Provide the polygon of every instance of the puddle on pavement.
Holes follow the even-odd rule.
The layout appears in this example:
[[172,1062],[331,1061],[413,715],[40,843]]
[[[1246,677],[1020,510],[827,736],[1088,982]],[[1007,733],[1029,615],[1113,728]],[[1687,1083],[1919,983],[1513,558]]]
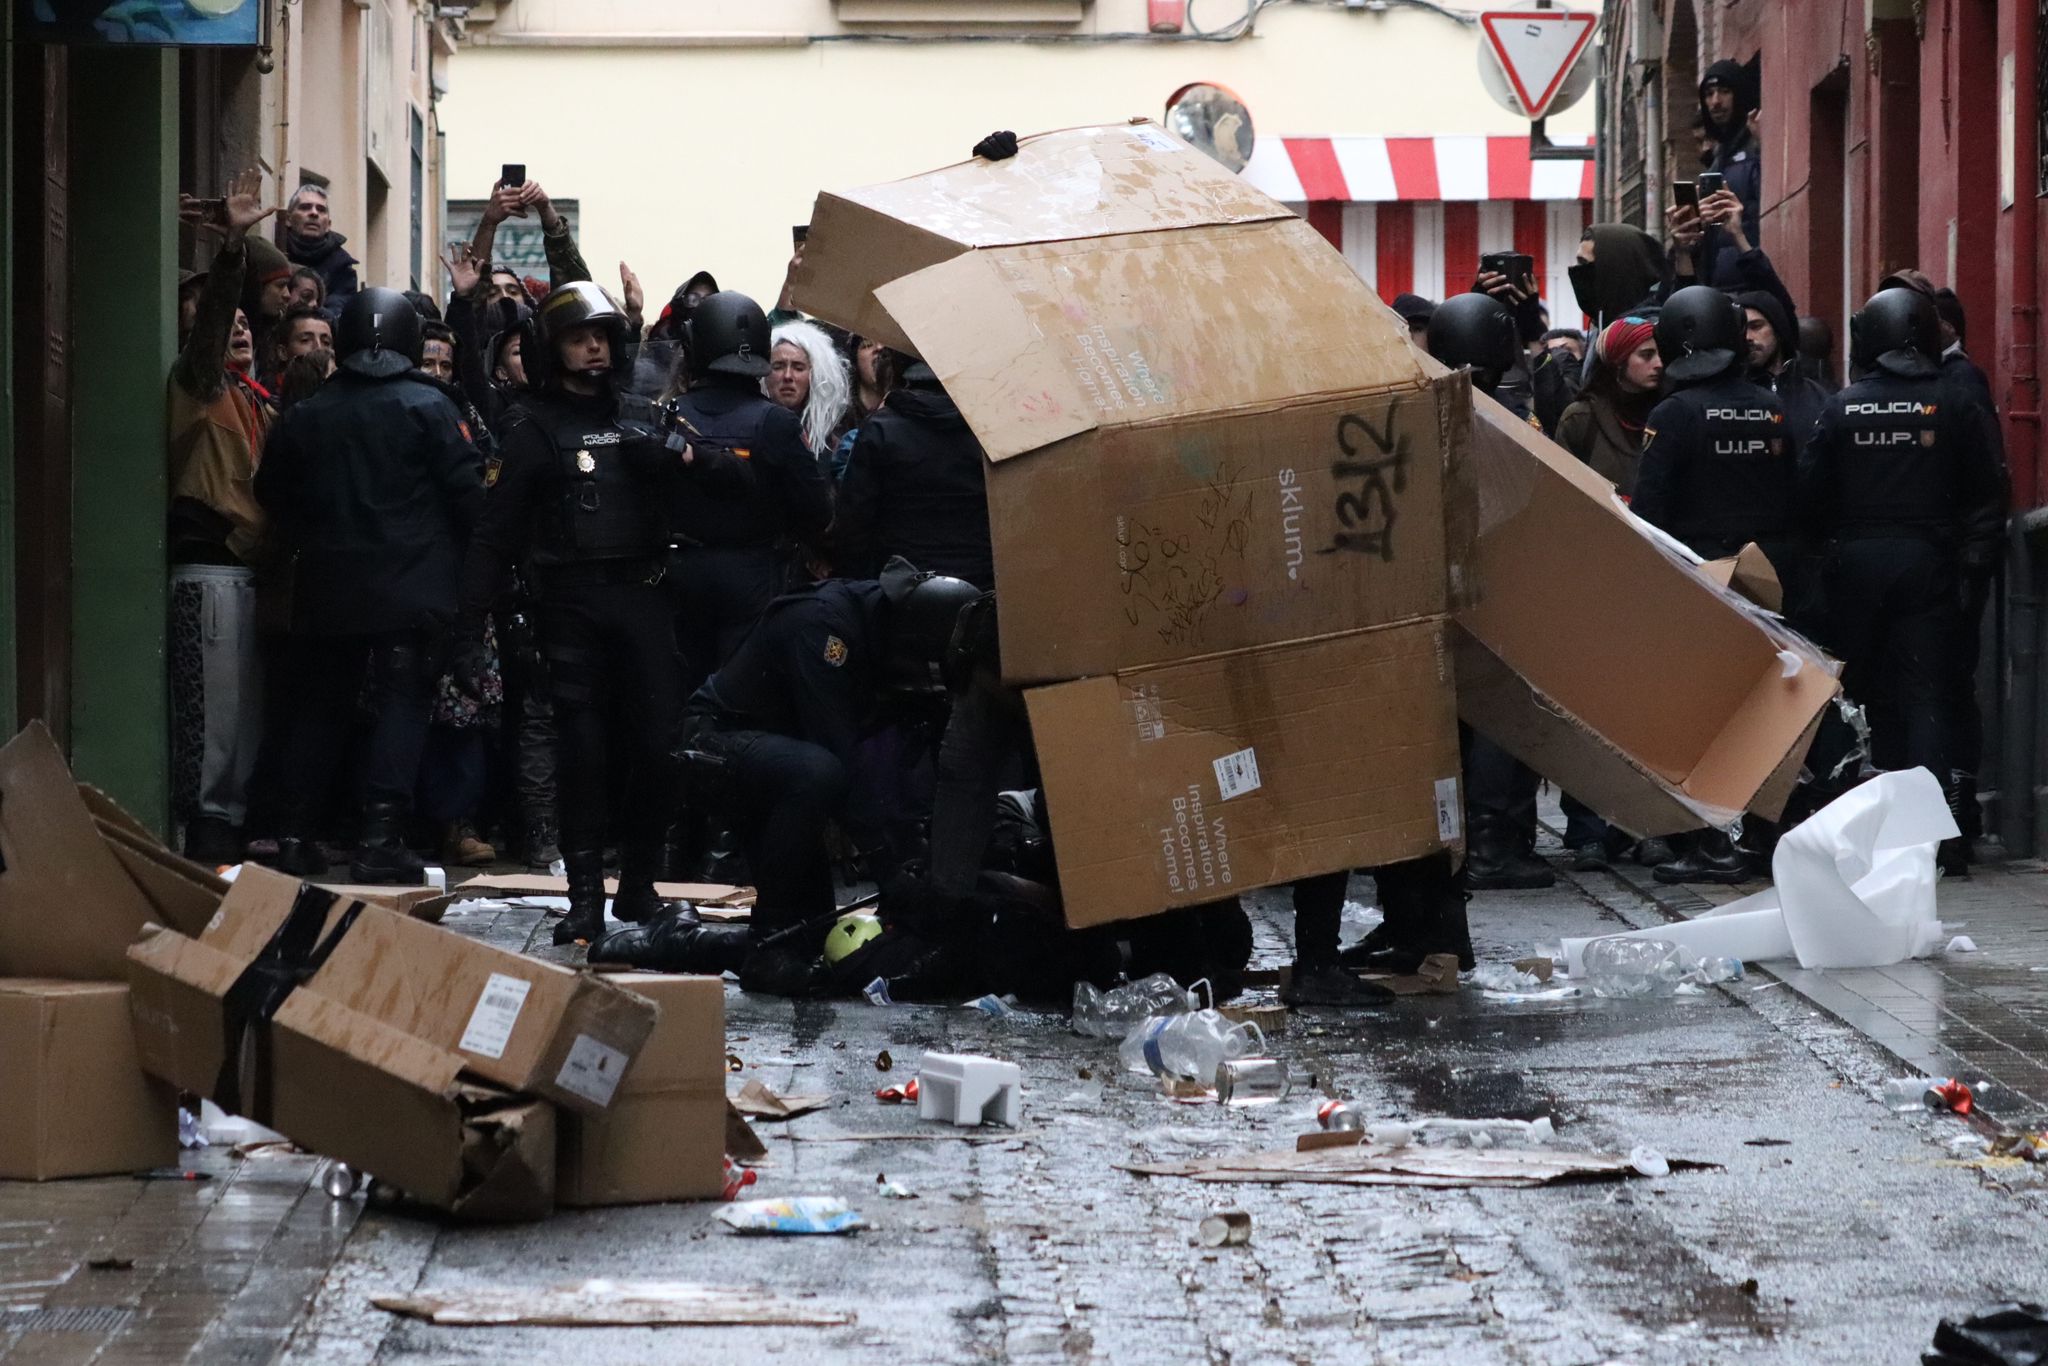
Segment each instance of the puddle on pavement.
[[[1658,1330],[1692,1322],[1707,1330],[1773,1336],[1783,1327],[1784,1315],[1773,1308],[1769,1284],[1734,1282],[1716,1274],[1676,1240],[1676,1234],[1652,1219],[1628,1219],[1603,1211],[1582,1208],[1566,1228],[1568,1237],[1600,1265],[1616,1274],[1606,1290],[1613,1297],[1608,1307],[1627,1321]],[[1756,1280],[1768,1281],[1768,1268]]]
[[1505,1070],[1462,1067],[1443,1061],[1424,1067],[1394,1068],[1390,1080],[1411,1092],[1414,1113],[1455,1118],[1505,1118],[1530,1120],[1554,1114],[1554,1097],[1542,1089],[1530,1086],[1522,1074]]

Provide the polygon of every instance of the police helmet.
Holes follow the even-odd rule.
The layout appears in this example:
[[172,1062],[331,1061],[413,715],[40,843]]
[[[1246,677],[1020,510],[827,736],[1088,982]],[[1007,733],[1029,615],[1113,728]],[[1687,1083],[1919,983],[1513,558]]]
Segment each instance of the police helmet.
[[967,581],[935,573],[919,571],[899,556],[890,558],[879,576],[889,611],[887,626],[892,669],[900,682],[912,686],[937,688],[962,612],[983,596],[982,591]]
[[736,291],[721,291],[704,298],[691,313],[686,323],[688,356],[692,374],[700,376],[715,372],[754,378],[766,377],[770,369],[771,330],[765,314],[755,299]]
[[522,361],[529,386],[536,389],[551,386],[559,377],[558,343],[571,330],[588,324],[604,327],[610,344],[610,357],[606,377],[623,375],[631,368],[626,349],[631,334],[624,314],[601,287],[589,281],[575,281],[551,291],[525,322],[522,338]]
[[339,365],[370,378],[389,378],[419,367],[424,343],[418,314],[403,294],[387,288],[373,287],[359,291],[344,304],[334,330]]
[[1678,290],[1663,303],[1656,320],[1654,336],[1666,375],[1678,383],[1707,380],[1727,370],[1746,350],[1746,315],[1731,296],[1713,287],[1694,285]]
[[1881,368],[1903,376],[1925,376],[1936,372],[1941,349],[1939,315],[1931,298],[1907,286],[1881,289],[1851,319],[1851,360],[1861,369]]
[[1492,295],[1468,292],[1448,299],[1436,307],[1427,324],[1427,351],[1440,362],[1453,368],[1470,367],[1474,384],[1480,391],[1491,394],[1520,357],[1519,329],[1513,314]]
[[836,965],[879,936],[884,931],[879,916],[868,912],[849,912],[838,919],[827,933],[822,955],[826,963]]

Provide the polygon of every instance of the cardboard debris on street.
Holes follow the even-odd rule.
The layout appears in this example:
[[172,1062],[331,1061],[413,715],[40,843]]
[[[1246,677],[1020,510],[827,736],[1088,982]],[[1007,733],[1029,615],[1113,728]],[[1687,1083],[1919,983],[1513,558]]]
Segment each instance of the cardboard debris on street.
[[509,1326],[601,1327],[612,1326],[839,1326],[857,1322],[854,1312],[818,1307],[755,1287],[730,1287],[681,1282],[588,1280],[547,1287],[480,1287],[371,1297],[378,1309],[439,1325],[474,1327]]
[[828,1093],[780,1095],[758,1080],[749,1079],[732,1099],[732,1105],[747,1118],[774,1121],[788,1120],[829,1107],[836,1097]]
[[[1252,1152],[1178,1162],[1119,1164],[1119,1169],[1140,1176],[1183,1177],[1211,1183],[1306,1183],[1453,1188],[1480,1186],[1535,1187],[1562,1183],[1627,1180],[1642,1175],[1629,1156],[1565,1151],[1549,1145],[1534,1148],[1426,1146],[1413,1144],[1395,1147],[1358,1143],[1305,1151],[1288,1150]],[[1707,1168],[1710,1164],[1670,1159],[1672,1171]]]

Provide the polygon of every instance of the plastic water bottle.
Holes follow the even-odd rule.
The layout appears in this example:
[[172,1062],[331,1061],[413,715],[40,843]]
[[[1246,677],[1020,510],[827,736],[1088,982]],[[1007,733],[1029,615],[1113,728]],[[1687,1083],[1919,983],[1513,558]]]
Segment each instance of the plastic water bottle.
[[1085,981],[1075,983],[1072,1024],[1076,1033],[1089,1037],[1105,1038],[1126,1036],[1135,1024],[1154,1016],[1188,1013],[1196,1008],[1195,996],[1168,974],[1158,973],[1104,992]]
[[1263,1034],[1254,1023],[1229,1021],[1214,1009],[1147,1018],[1132,1030],[1120,1047],[1120,1057],[1128,1072],[1200,1081],[1204,1086],[1212,1085],[1217,1071],[1224,1063],[1264,1052]]
[[1931,1109],[1928,1099],[1929,1093],[1948,1079],[1945,1078],[1905,1077],[1886,1080],[1882,1087],[1882,1099],[1890,1110],[1903,1113]]
[[1728,956],[1702,957],[1695,965],[1694,974],[1699,982],[1708,985],[1744,980],[1745,975],[1744,966],[1740,959]]
[[1615,937],[1593,941],[1584,948],[1582,963],[1590,988],[1596,996],[1612,998],[1671,997],[1686,972],[1678,947],[1669,941]]

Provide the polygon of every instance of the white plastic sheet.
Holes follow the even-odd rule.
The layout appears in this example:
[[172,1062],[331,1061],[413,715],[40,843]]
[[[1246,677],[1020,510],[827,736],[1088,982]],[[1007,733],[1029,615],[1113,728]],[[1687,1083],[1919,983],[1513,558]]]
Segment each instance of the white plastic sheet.
[[[1959,834],[1938,781],[1924,767],[1884,774],[1852,790],[1782,837],[1773,859],[1774,887],[1687,921],[1631,932],[1623,937],[1659,939],[1677,943],[1689,958],[1726,955],[1748,962],[1794,957],[1805,968],[1875,967],[1929,954],[1942,943],[1943,930],[1935,914],[1936,850],[1940,841]],[[1562,945],[1570,973],[1580,974],[1585,939],[1566,939]]]

